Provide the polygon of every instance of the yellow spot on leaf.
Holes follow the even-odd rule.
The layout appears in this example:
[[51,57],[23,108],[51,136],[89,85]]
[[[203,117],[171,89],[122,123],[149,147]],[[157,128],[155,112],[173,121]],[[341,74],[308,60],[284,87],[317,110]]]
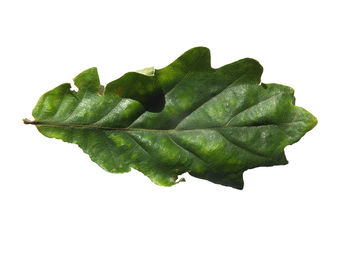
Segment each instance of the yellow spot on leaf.
[[123,87],[118,87],[116,90],[116,95],[119,96],[120,96],[123,89]]

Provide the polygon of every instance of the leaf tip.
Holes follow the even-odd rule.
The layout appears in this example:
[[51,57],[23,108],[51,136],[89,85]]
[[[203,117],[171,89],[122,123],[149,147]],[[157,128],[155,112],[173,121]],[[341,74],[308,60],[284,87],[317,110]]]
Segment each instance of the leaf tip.
[[311,118],[310,125],[312,130],[318,123],[318,120],[315,116],[311,114],[312,117]]

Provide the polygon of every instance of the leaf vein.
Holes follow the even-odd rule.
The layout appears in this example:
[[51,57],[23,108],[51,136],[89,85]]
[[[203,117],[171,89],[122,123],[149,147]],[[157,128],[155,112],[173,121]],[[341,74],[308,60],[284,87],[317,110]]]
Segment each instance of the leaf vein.
[[111,111],[112,113],[114,109],[119,105],[121,100],[120,100],[115,104],[114,104],[112,108],[99,118],[99,119],[92,123],[93,124],[95,124],[106,118],[107,116],[111,114]]
[[231,144],[232,144],[237,147],[247,152],[248,152],[253,155],[257,156],[261,158],[268,159],[272,159],[268,157],[252,150],[247,148],[240,143],[235,140],[234,141],[226,136],[221,132],[217,129],[216,131],[227,141]]
[[62,99],[60,102],[60,104],[59,104],[55,113],[53,116],[54,119],[56,117],[58,113],[60,108],[61,108],[62,104],[63,100],[64,102],[65,97],[68,92],[69,89],[66,89],[65,93],[63,94]]
[[194,114],[194,112],[202,107],[221,94],[229,87],[232,85],[236,84],[245,74],[244,74],[237,78],[236,80],[229,84],[225,87],[219,92],[212,97],[211,97],[207,100],[194,109],[189,113],[185,116],[183,118],[176,126],[175,129],[177,129],[177,128],[182,122],[186,120],[186,118],[190,117],[193,112]]
[[150,151],[145,150],[147,149],[143,147],[138,140],[137,140],[131,135],[127,132],[126,131],[127,136],[133,140],[139,147],[140,148],[152,159],[154,159],[154,157],[148,152]]
[[70,119],[73,114],[77,109],[78,107],[82,102],[84,100],[87,93],[87,91],[84,91],[84,93],[81,99],[75,106],[71,112],[63,121],[64,122]]
[[181,146],[178,142],[177,143],[174,139],[168,132],[167,134],[168,136],[171,141],[181,149],[189,153],[194,156],[202,162],[209,168],[212,169],[207,162],[198,155],[192,151],[186,148],[182,145]]
[[240,111],[232,116],[229,120],[224,126],[228,126],[229,124],[234,118],[250,109],[263,103],[282,94],[283,93],[277,93],[272,96],[267,98],[252,105],[251,105],[248,107]]

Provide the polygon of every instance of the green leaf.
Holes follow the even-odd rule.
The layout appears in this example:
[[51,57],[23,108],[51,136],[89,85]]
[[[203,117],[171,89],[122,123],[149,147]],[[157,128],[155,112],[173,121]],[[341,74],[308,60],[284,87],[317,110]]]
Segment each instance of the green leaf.
[[47,137],[61,139],[66,142],[78,144],[89,157],[105,170],[116,173],[128,172],[132,168],[138,169],[158,185],[169,186],[179,183],[178,176],[186,172],[193,176],[239,189],[243,188],[243,171],[256,167],[287,164],[284,147],[296,142],[317,124],[316,118],[304,109],[294,105],[294,91],[289,87],[276,84],[261,84],[260,80],[263,69],[257,61],[248,58],[214,69],[210,66],[210,53],[207,48],[197,47],[188,51],[165,68],[159,70],[147,69],[137,72],[130,72],[107,85],[105,89],[101,87],[96,68],[92,68],[81,73],[74,80],[79,92],[71,90],[70,84],[63,84],[43,95],[39,100],[33,111],[34,121],[24,120],[29,124],[35,124],[40,132]]

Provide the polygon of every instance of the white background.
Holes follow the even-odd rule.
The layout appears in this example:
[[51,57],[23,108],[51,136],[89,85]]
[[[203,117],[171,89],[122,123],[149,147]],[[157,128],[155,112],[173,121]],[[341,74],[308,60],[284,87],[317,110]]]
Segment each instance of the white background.
[[[350,11],[346,1],[184,1],[24,1],[11,0],[0,3],[1,128],[0,223],[0,262],[185,262],[350,262],[350,227],[349,204],[350,198],[349,149],[349,75],[350,43],[349,39]],[[263,83],[277,82],[295,88],[296,104],[307,109],[318,118],[319,124],[298,143],[285,149],[290,163],[286,166],[253,169],[245,173],[245,189],[241,191],[184,175],[187,182],[168,188],[157,186],[137,171],[113,176],[97,166],[76,146],[42,136],[33,126],[24,126],[21,120],[25,117],[31,118],[31,111],[40,95],[62,83],[68,82],[80,72],[92,66],[98,67],[101,83],[105,84],[119,77],[125,72],[151,66],[158,68],[166,66],[185,51],[196,46],[208,46],[211,50],[213,68],[246,57],[256,58],[264,67]]]

